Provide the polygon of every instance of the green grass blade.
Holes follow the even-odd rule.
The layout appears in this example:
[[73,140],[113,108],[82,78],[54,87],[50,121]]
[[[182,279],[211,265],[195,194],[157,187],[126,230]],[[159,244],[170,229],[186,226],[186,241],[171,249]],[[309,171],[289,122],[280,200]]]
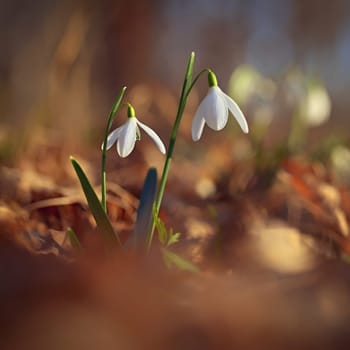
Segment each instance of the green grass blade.
[[161,249],[161,250],[165,264],[169,267],[175,266],[181,270],[183,270],[195,273],[199,273],[200,269],[196,266],[190,262],[176,254],[164,248]]
[[67,234],[70,240],[71,244],[74,249],[79,250],[83,247],[82,246],[77,236],[74,231],[71,227],[68,227],[66,231]]
[[121,243],[118,235],[115,231],[94,190],[81,166],[80,165],[77,160],[70,156],[70,160],[75,170],[78,177],[90,209],[93,216],[96,222],[98,229],[104,234],[107,241],[111,241],[121,245]]
[[134,231],[130,240],[135,247],[141,245],[146,246],[148,236],[152,220],[153,210],[153,206],[157,189],[157,170],[154,168],[150,168],[146,176],[142,190],[139,204],[137,212],[137,217],[135,226]]

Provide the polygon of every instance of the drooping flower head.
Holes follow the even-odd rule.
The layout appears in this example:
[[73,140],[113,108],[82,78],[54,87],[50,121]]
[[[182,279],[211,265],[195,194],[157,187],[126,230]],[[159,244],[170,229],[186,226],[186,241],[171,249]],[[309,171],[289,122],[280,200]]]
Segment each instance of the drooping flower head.
[[219,88],[215,74],[209,70],[208,73],[208,79],[209,89],[208,93],[199,106],[195,114],[192,124],[192,139],[197,142],[201,137],[205,123],[212,129],[217,131],[222,129],[227,125],[229,110],[237,121],[244,133],[248,133],[249,130],[247,122],[242,112],[239,107],[233,99],[227,95]]
[[145,131],[153,140],[161,152],[161,153],[165,154],[166,152],[165,146],[157,134],[150,128],[144,124],[139,121],[136,116],[135,111],[131,104],[129,102],[127,112],[128,118],[126,122],[121,126],[117,128],[108,135],[107,139],[107,143],[106,150],[110,149],[116,142],[117,151],[121,158],[127,157],[133,150],[135,146],[136,141],[141,139],[141,135],[139,127]]

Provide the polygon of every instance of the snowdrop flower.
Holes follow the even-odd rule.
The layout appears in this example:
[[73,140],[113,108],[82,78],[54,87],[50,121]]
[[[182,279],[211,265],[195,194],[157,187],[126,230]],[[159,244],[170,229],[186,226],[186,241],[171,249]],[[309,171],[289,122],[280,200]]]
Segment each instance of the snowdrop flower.
[[228,112],[230,111],[237,121],[244,133],[248,133],[248,124],[242,112],[236,103],[218,87],[216,76],[211,70],[208,74],[209,92],[200,104],[195,114],[192,125],[192,139],[197,142],[201,137],[205,123],[212,129],[217,131],[222,129],[226,126],[228,119]]
[[139,121],[136,117],[134,108],[128,103],[128,120],[124,124],[113,131],[108,135],[107,139],[107,143],[106,150],[110,149],[116,142],[117,151],[120,156],[124,158],[128,156],[134,149],[136,140],[140,140],[141,138],[140,131],[139,127],[145,131],[153,140],[161,152],[161,153],[165,154],[166,152],[165,146],[157,134],[150,128],[144,124]]

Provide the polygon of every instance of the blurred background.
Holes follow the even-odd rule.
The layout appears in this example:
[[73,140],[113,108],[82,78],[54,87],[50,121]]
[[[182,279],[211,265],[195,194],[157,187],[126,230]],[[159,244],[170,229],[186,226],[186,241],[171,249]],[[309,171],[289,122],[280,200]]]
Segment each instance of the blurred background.
[[[55,144],[65,154],[90,146],[94,149],[99,148],[105,123],[114,98],[124,84],[128,86],[128,100],[134,103],[140,117],[159,132],[162,138],[167,140],[175,114],[186,64],[191,51],[196,51],[195,73],[207,66],[216,71],[220,86],[238,100],[251,126],[257,122],[265,135],[268,124],[270,132],[267,143],[289,134],[294,114],[311,115],[309,125],[322,127],[315,132],[317,143],[322,129],[328,135],[332,132],[346,135],[348,104],[350,48],[350,3],[345,0],[244,0],[147,1],[143,0],[98,1],[46,1],[2,0],[0,6],[0,160],[9,163],[35,145],[39,149],[46,143]],[[191,96],[182,129],[183,138],[189,141],[191,116],[207,88],[206,79],[202,78]],[[289,143],[297,143],[298,136],[292,135]],[[317,94],[308,100],[311,91],[315,86]],[[210,137],[202,142],[210,142]]]
[[[315,338],[316,345],[302,348],[321,348],[330,342],[330,348],[341,348],[333,341],[348,343],[349,306],[350,218],[350,139],[348,129],[350,74],[350,1],[346,0],[86,0],[0,0],[0,238],[7,236],[34,252],[63,254],[67,240],[66,229],[71,226],[83,242],[95,228],[68,158],[72,153],[79,160],[94,184],[99,184],[100,148],[107,118],[115,98],[124,84],[128,86],[126,99],[134,105],[138,118],[155,130],[167,144],[175,117],[186,66],[191,50],[196,52],[194,74],[209,66],[216,73],[221,88],[238,102],[247,118],[251,133],[244,135],[231,117],[225,130],[217,133],[206,127],[200,142],[191,141],[191,123],[195,110],[207,91],[206,76],[202,77],[190,94],[181,125],[166,191],[160,214],[167,227],[183,234],[179,246],[197,265],[213,261],[225,271],[221,285],[213,278],[204,288],[180,282],[181,305],[198,305],[174,318],[168,316],[179,304],[167,279],[159,294],[151,278],[132,264],[126,269],[117,261],[116,267],[129,289],[115,274],[115,267],[100,273],[99,267],[93,269],[77,294],[70,294],[70,283],[58,266],[37,261],[0,242],[1,275],[7,287],[2,289],[3,333],[8,333],[3,323],[12,327],[14,344],[7,349],[22,348],[18,342],[28,343],[26,339],[47,339],[52,344],[63,344],[61,334],[79,333],[81,320],[98,332],[81,333],[85,345],[98,334],[115,348],[115,325],[122,325],[130,311],[129,328],[148,337],[156,337],[171,322],[178,322],[178,333],[169,333],[176,349],[184,347],[177,339],[203,340],[197,348],[228,348],[221,340],[237,335],[249,344],[255,339],[260,350],[266,336],[276,334],[284,345]],[[122,159],[111,149],[108,154],[108,214],[123,239],[132,232],[140,191],[148,166],[162,168],[164,159],[150,138],[143,135],[128,159]],[[34,307],[45,292],[48,296],[75,295],[83,304],[77,308],[52,308],[53,303],[46,303],[47,313],[35,315]],[[202,310],[218,325],[217,343],[206,340],[212,323],[200,322]],[[8,320],[15,308],[20,316],[25,304],[35,317],[26,319],[19,331],[16,318]],[[102,309],[96,313],[95,303],[83,298],[92,285],[92,300],[101,300]],[[138,292],[145,290],[148,304],[140,314]],[[166,294],[170,296],[169,307],[160,306],[161,313],[153,311]],[[118,127],[126,118],[123,108],[113,125]],[[279,278],[288,274],[302,277],[294,281]],[[139,324],[139,314],[153,316],[157,321],[145,317]],[[42,324],[56,331],[42,332]],[[261,337],[251,337],[262,328]],[[232,297],[236,302],[225,304]],[[118,311],[111,319],[111,310]]]

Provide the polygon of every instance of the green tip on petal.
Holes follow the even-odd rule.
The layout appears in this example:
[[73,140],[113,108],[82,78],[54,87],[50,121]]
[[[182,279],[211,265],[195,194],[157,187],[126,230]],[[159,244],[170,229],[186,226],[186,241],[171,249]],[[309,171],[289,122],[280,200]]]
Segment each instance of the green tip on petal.
[[209,87],[219,86],[218,85],[216,75],[210,70],[208,72],[208,81]]
[[126,104],[128,105],[128,109],[127,112],[128,118],[132,118],[135,117],[136,113],[135,115],[135,111],[133,107],[130,103]]

